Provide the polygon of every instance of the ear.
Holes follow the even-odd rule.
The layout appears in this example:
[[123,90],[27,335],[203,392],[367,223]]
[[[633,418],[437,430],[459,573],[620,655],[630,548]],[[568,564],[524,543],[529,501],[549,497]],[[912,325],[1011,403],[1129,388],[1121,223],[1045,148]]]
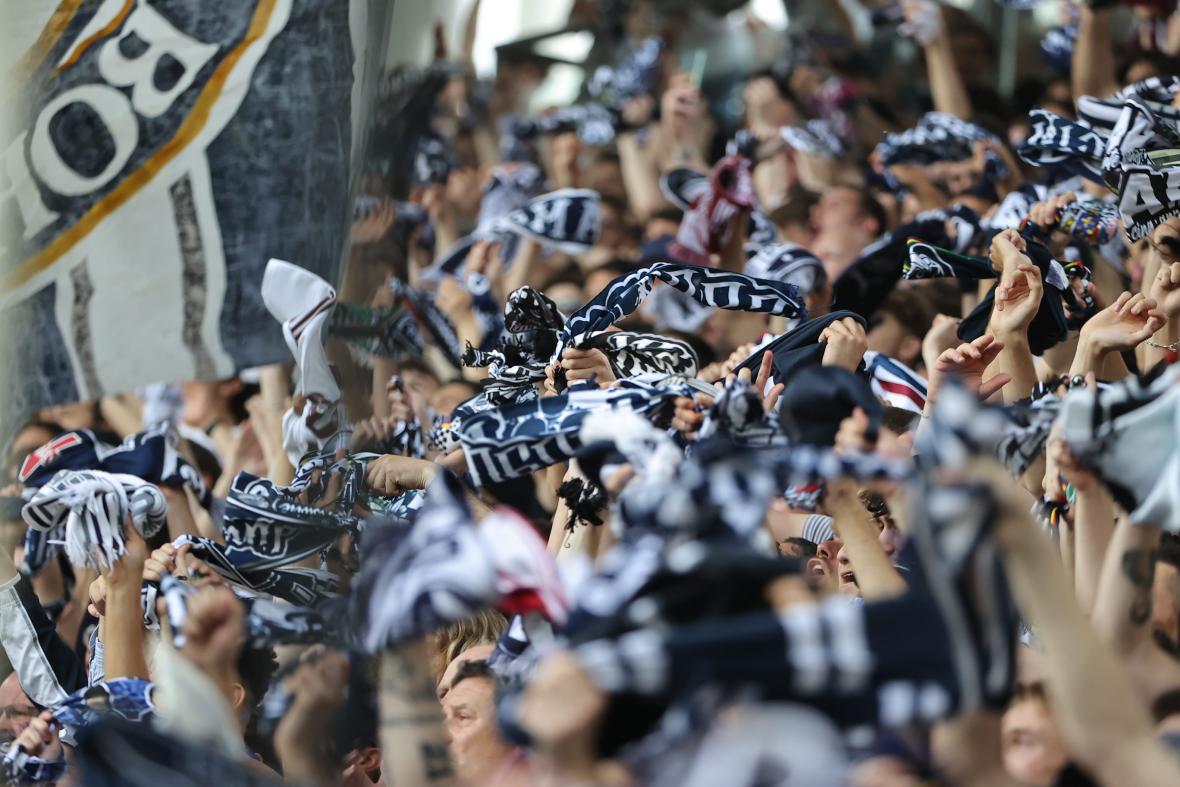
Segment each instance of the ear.
[[364,774],[371,773],[380,769],[383,761],[381,749],[377,747],[365,747],[359,750],[355,762]]
[[240,710],[247,697],[247,692],[245,688],[242,684],[236,682],[231,684],[232,706],[234,710]]

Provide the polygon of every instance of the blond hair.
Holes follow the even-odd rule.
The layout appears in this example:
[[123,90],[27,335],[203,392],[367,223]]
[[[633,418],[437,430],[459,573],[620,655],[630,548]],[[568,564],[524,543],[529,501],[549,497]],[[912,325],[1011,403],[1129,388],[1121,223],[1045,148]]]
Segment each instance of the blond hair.
[[491,608],[485,608],[474,616],[455,622],[436,632],[434,639],[435,644],[432,665],[436,681],[441,677],[446,668],[458,655],[475,646],[495,644],[507,628],[508,620],[504,615]]

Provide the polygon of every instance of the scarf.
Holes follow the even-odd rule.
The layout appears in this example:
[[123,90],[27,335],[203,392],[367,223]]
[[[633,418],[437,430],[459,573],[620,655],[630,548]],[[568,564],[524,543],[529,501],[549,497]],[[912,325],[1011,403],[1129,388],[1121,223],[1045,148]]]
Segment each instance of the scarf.
[[1176,452],[1180,433],[1180,369],[1173,365],[1153,381],[1132,378],[1094,394],[1082,387],[1073,388],[1066,396],[1061,408],[1060,428],[1062,437],[1079,460],[1096,471],[1121,507],[1130,512],[1131,522],[1159,527],[1174,532],[1180,531],[1180,455]]
[[[1175,149],[1180,143],[1177,118],[1159,118],[1145,102],[1128,98],[1110,135],[1102,165],[1107,184],[1119,194],[1119,211],[1128,236],[1133,243],[1148,237],[1153,230],[1168,219],[1180,214],[1180,201],[1173,198],[1175,173],[1180,160],[1180,154]],[[1165,144],[1169,149],[1158,149]]]
[[780,134],[785,143],[791,148],[801,152],[829,159],[840,158],[845,152],[845,147],[829,121],[818,119],[808,121],[802,126],[786,127],[780,128]]
[[614,66],[606,65],[598,66],[587,81],[586,88],[590,96],[606,107],[621,111],[627,102],[634,98],[645,95],[655,95],[661,75],[661,57],[665,48],[664,40],[655,36],[649,36],[643,40],[620,62]]
[[719,161],[710,174],[707,186],[688,208],[683,217],[674,242],[669,250],[676,258],[700,265],[710,265],[710,255],[719,253],[728,243],[735,229],[735,223],[744,211],[751,209],[755,203],[752,179],[752,164],[742,155],[729,155]]
[[693,395],[692,389],[683,384],[655,386],[637,379],[629,379],[610,389],[576,388],[561,395],[508,405],[465,417],[457,429],[472,480],[476,486],[505,481],[573,457],[582,445],[579,435],[582,423],[589,413],[598,410],[629,410],[657,419],[668,417],[674,398]]
[[319,276],[292,263],[272,258],[268,263],[264,274],[261,291],[264,304],[273,317],[281,323],[284,337],[300,372],[299,392],[309,396],[315,394],[330,402],[339,400],[340,392],[324,352],[322,331],[336,303],[336,290]]
[[[995,136],[981,127],[967,122],[947,113],[927,112],[915,127],[898,133],[887,133],[874,150],[874,154],[885,167],[897,164],[930,164],[942,161],[961,161],[973,157],[975,143],[979,141],[998,141]],[[986,154],[988,169],[993,179],[1002,180],[1009,175],[1007,168],[995,153],[989,150]]]
[[43,486],[60,470],[94,470],[135,476],[149,483],[169,487],[188,486],[203,507],[209,508],[212,494],[198,471],[179,455],[175,445],[175,438],[164,428],[156,428],[129,436],[118,446],[103,443],[89,430],[77,430],[64,433],[28,455],[20,469],[17,479],[27,487]]
[[333,313],[328,328],[328,335],[345,341],[354,359],[366,367],[371,367],[374,356],[396,360],[409,357],[421,358],[424,348],[424,344],[420,329],[411,312],[399,303],[389,307],[377,308],[362,305],[341,303]]
[[1101,162],[1107,141],[1105,137],[1091,128],[1041,108],[1030,110],[1029,116],[1031,127],[1030,135],[1017,151],[1020,158],[1029,164],[1057,169],[1072,175],[1077,175],[1097,183],[1103,183]]
[[[1040,271],[1045,286],[1040,306],[1028,330],[1031,351],[1037,355],[1065,339],[1068,329],[1064,309],[1067,304],[1071,310],[1084,310],[1085,304],[1077,299],[1070,285],[1065,269],[1042,244],[1029,239],[1027,256]],[[946,277],[968,279],[996,278],[997,274],[985,258],[958,254],[912,238],[908,244],[908,258],[903,267],[903,278],[918,279]],[[961,322],[957,335],[964,341],[970,341],[984,334],[994,305],[995,284],[975,308]]]
[[130,475],[105,473],[101,471],[80,471],[62,470],[38,490],[22,509],[22,517],[29,526],[37,530],[61,532],[67,557],[73,565],[109,570],[125,551],[124,522],[127,517],[139,533],[147,539],[163,528],[166,521],[167,503],[158,488]]
[[563,622],[567,607],[554,564],[535,530],[520,516],[506,509],[496,509],[476,527],[458,481],[444,471],[426,488],[427,502],[412,523],[382,521],[367,529],[365,553],[360,572],[354,581],[350,607],[367,652],[374,653],[467,617],[498,599],[515,610],[542,611]]
[[[659,183],[661,191],[666,199],[682,211],[688,212],[710,190],[710,176],[685,167],[671,169],[661,175]],[[756,250],[769,243],[776,241],[779,236],[777,225],[755,204],[749,208],[748,215],[746,251]],[[654,255],[654,260],[686,262],[694,262],[690,259],[680,259],[676,257],[675,238],[666,248]],[[646,253],[642,261],[648,260]]]
[[295,604],[310,606],[335,593],[338,586],[338,579],[328,571],[308,568],[281,568],[267,566],[247,547],[220,544],[208,538],[184,534],[172,542],[176,548],[189,543],[191,554],[206,563],[211,569],[230,582],[260,594],[272,595]]
[[1076,43],[1078,35],[1078,28],[1076,22],[1052,28],[1046,32],[1040,43],[1040,51],[1046,63],[1060,78],[1068,78],[1072,68],[1072,61],[1073,49]]
[[924,411],[927,395],[927,381],[899,361],[874,351],[867,351],[864,357],[870,385],[873,394],[890,406],[920,414]]

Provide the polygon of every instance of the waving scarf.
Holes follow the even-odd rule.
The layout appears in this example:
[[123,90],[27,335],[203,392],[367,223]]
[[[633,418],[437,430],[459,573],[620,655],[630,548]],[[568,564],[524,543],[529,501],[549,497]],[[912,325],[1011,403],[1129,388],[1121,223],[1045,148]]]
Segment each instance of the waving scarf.
[[166,521],[167,503],[158,488],[133,476],[95,471],[78,471],[62,470],[38,490],[22,509],[22,517],[30,527],[44,531],[60,531],[67,556],[73,565],[109,570],[125,551],[124,522],[127,518],[143,537],[150,537],[160,530]]

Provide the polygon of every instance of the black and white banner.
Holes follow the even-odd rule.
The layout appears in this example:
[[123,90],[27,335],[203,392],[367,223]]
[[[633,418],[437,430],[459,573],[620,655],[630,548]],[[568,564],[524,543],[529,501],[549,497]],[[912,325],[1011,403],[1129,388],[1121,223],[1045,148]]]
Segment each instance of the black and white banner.
[[0,133],[0,227],[0,318],[5,332],[3,401],[7,423],[48,404],[93,399],[150,382],[218,378],[286,357],[281,331],[267,313],[258,289],[268,258],[287,258],[334,282],[346,243],[365,125],[392,4],[378,0],[187,0],[52,2],[6,1],[0,62],[14,66],[0,102]]

